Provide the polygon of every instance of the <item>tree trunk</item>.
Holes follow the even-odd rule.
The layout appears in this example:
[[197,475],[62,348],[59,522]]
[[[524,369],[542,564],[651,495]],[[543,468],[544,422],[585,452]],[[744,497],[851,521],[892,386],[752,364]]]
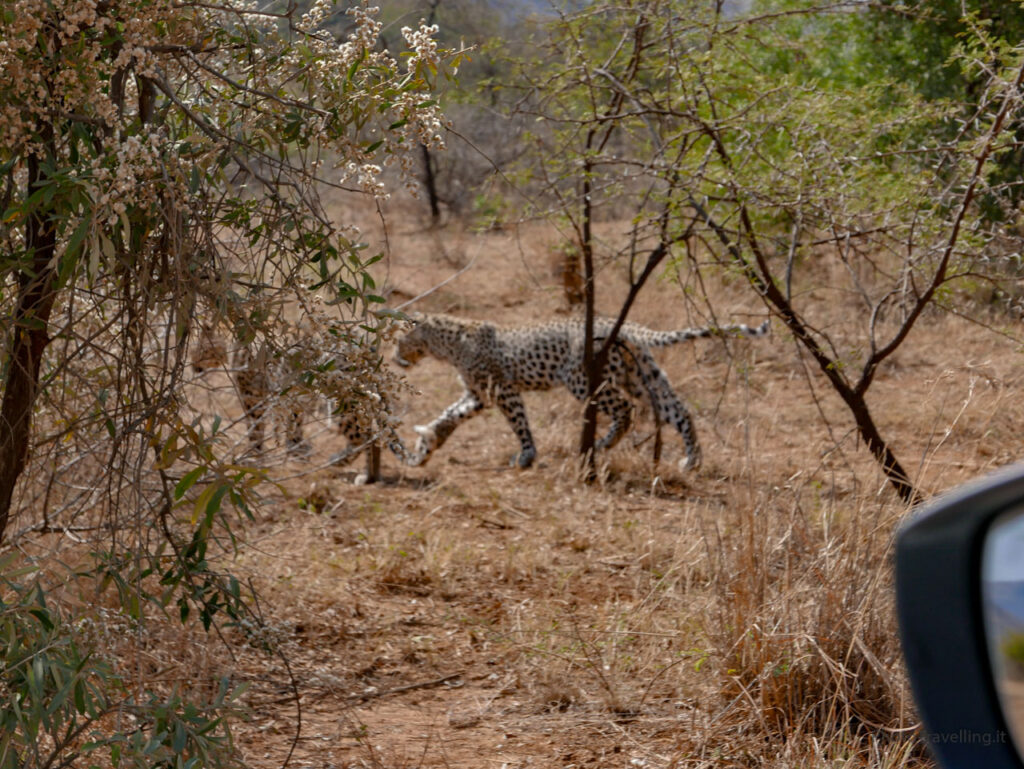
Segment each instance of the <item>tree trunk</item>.
[[[19,274],[18,302],[10,331],[8,369],[0,411],[0,542],[7,529],[15,486],[27,463],[31,431],[31,416],[37,393],[42,356],[50,340],[47,331],[55,296],[53,263],[56,249],[56,231],[48,208],[39,208],[31,212],[25,227],[26,252],[31,260],[31,269]],[[46,182],[45,173],[38,157],[29,155],[28,168],[30,190]],[[52,150],[52,131],[43,141]]]
[[595,355],[594,343],[595,288],[591,224],[592,217],[590,167],[588,159],[585,163],[582,187],[583,207],[582,236],[580,246],[584,271],[584,303],[585,307],[583,361],[587,379],[587,398],[585,403],[579,449],[583,464],[582,469],[583,478],[587,483],[597,479],[595,449],[598,411],[595,396],[600,385],[608,349],[602,349],[603,355]]
[[837,390],[846,403],[854,418],[859,434],[902,501],[913,506],[921,501],[921,497],[911,481],[907,473],[888,444],[881,436],[874,422],[865,399],[861,393],[846,388],[842,390]]
[[[433,157],[426,144],[420,144],[424,167],[424,176],[423,183],[426,188],[430,207],[432,225],[437,226],[440,221],[440,202],[437,190]],[[437,9],[440,4],[441,0],[431,0],[430,11],[426,24],[434,25],[437,13]]]
[[901,500],[909,504],[916,504],[921,498],[906,472],[890,447],[878,431],[864,396],[871,379],[867,376],[858,388],[853,386],[841,372],[841,367],[823,349],[797,314],[788,298],[773,280],[765,259],[753,235],[754,231],[745,210],[741,208],[741,219],[745,226],[748,243],[754,253],[757,268],[745,258],[737,244],[692,196],[689,202],[701,220],[713,230],[734,261],[741,269],[749,282],[769,305],[773,306],[795,338],[811,355],[828,381],[850,410],[861,438],[872,454]]
[[427,192],[431,215],[432,224],[437,225],[440,221],[440,202],[436,185],[436,180],[433,157],[429,149],[425,144],[421,144],[421,149],[424,168],[423,182]]

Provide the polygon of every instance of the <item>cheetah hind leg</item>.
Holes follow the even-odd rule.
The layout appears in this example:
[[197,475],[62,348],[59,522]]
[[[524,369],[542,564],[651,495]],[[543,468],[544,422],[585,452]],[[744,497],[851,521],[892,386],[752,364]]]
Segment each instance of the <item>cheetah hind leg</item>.
[[536,447],[530,447],[512,455],[509,461],[509,466],[525,469],[531,467],[537,455]]
[[665,374],[658,366],[649,352],[641,352],[637,356],[644,387],[635,386],[634,396],[640,398],[649,397],[651,404],[657,415],[658,425],[665,424],[676,430],[683,440],[686,458],[679,463],[680,469],[685,472],[697,471],[702,463],[702,454],[689,409],[676,393]]
[[511,458],[510,465],[524,469],[532,465],[537,455],[537,451],[529,425],[524,403],[519,393],[505,387],[499,387],[495,399],[495,403],[508,422],[520,443],[520,451]]
[[661,422],[670,425],[679,433],[683,440],[686,456],[679,464],[680,468],[685,472],[693,472],[699,469],[702,463],[702,452],[696,434],[691,415],[687,407],[668,384],[667,379],[657,394],[657,398]]
[[597,405],[599,410],[611,419],[611,423],[606,434],[596,441],[595,446],[596,451],[604,451],[613,448],[628,431],[632,423],[633,409],[632,403],[620,392],[614,388],[608,388],[602,392]]

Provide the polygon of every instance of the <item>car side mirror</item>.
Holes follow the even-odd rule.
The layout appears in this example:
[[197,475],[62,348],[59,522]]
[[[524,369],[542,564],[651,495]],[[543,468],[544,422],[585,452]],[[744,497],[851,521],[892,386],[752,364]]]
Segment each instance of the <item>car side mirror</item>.
[[997,517],[986,533],[982,555],[982,583],[981,588],[984,625],[993,677],[1003,716],[1019,753],[1024,749],[1024,501]]
[[1020,656],[1024,642],[1024,465],[1019,465],[959,488],[914,512],[899,530],[896,545],[896,592],[901,641],[911,683],[925,729],[925,738],[939,763],[947,769],[1024,769],[1024,672]]

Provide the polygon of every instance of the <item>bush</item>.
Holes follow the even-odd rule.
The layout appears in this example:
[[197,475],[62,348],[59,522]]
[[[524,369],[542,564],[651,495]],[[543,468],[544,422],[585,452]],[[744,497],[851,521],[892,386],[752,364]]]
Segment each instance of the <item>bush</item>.
[[45,588],[35,568],[20,566],[13,555],[0,562],[0,642],[5,650],[0,688],[0,769],[42,769],[72,765],[80,758],[131,767],[239,767],[226,717],[234,711],[232,691],[224,680],[209,702],[189,701],[174,692],[169,695],[127,685],[111,660],[105,659],[90,640],[91,618],[82,616],[70,621],[69,612],[55,596],[60,590]]

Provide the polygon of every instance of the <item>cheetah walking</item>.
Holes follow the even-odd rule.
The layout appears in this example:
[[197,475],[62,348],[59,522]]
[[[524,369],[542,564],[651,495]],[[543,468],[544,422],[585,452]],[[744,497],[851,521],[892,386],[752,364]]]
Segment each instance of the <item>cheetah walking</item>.
[[[448,438],[460,424],[478,413],[491,401],[507,419],[520,442],[520,451],[514,460],[522,468],[532,465],[537,453],[521,394],[530,390],[547,390],[562,384],[581,402],[587,398],[587,381],[583,355],[584,327],[582,319],[562,320],[534,326],[500,326],[487,322],[466,320],[447,315],[413,313],[413,328],[399,339],[395,362],[407,367],[429,354],[454,365],[465,388],[463,395],[429,424],[413,427],[419,436],[409,464],[422,465]],[[685,470],[700,466],[701,454],[689,411],[649,352],[651,347],[662,347],[702,337],[726,334],[759,337],[769,333],[768,320],[754,329],[742,323],[723,327],[656,331],[632,322],[622,325],[617,344],[610,348],[605,380],[597,396],[597,408],[612,420],[607,432],[596,444],[598,451],[613,447],[628,429],[632,419],[633,401],[648,397],[660,421],[672,425],[681,435],[686,453]],[[612,319],[595,319],[594,337],[599,342],[613,327]]]
[[[191,360],[193,369],[198,375],[209,369],[222,368],[229,371],[247,422],[250,453],[259,454],[264,450],[265,425],[272,413],[283,430],[285,447],[289,455],[303,456],[311,453],[312,445],[304,436],[303,424],[308,416],[305,412],[315,409],[317,398],[311,398],[305,380],[309,375],[292,369],[286,360],[272,355],[265,344],[238,343],[231,347],[208,326],[203,324]],[[339,431],[347,440],[348,446],[330,459],[333,465],[347,464],[357,453],[366,452],[366,472],[357,476],[356,483],[372,483],[380,479],[380,442],[384,443],[397,457],[408,464],[413,460],[391,425],[382,426],[367,422],[366,416],[343,410],[335,415]],[[323,354],[323,359],[316,368],[321,376],[328,377],[333,371],[344,371],[349,357],[341,348]],[[353,393],[379,401],[383,397],[372,393]],[[385,400],[383,412],[390,413],[389,405]]]

